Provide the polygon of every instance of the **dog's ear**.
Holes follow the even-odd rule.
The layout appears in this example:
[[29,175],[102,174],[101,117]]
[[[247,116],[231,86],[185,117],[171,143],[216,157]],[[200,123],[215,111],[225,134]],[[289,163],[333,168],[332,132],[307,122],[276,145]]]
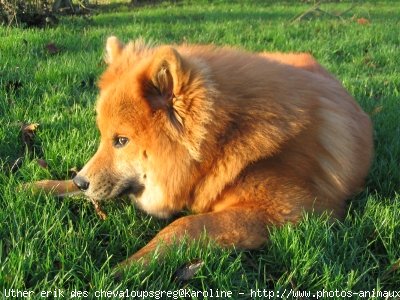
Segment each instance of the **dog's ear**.
[[121,53],[123,49],[124,46],[123,45],[118,39],[118,38],[114,36],[110,36],[107,40],[106,44],[106,48],[105,61],[107,64],[111,64]]
[[182,82],[182,78],[185,73],[185,62],[176,49],[169,46],[164,46],[157,49],[148,72],[147,78],[148,82],[146,86],[145,96],[153,110],[157,110],[161,108],[167,108],[172,105],[172,102],[174,98],[179,92]]

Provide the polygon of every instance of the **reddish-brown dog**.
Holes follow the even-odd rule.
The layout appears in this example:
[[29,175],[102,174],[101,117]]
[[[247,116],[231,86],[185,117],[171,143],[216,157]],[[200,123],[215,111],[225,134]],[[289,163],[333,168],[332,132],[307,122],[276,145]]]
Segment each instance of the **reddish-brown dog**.
[[154,251],[160,241],[167,245],[186,236],[196,239],[205,231],[209,237],[220,244],[248,249],[259,248],[267,239],[267,226],[299,221],[303,212],[330,212],[335,217],[343,217],[345,210],[345,199],[361,189],[369,168],[373,150],[370,120],[339,82],[307,54],[254,54],[227,48],[182,45],[153,47],[139,41],[124,45],[114,37],[109,37],[106,48],[108,67],[99,82],[100,96],[97,105],[97,122],[101,135],[99,150],[72,181],[44,181],[36,184],[40,187],[61,194],[81,190],[94,201],[131,194],[137,206],[152,215],[165,218],[186,208],[192,211],[193,215],[179,218],[164,229],[150,242],[125,262],[137,261]]

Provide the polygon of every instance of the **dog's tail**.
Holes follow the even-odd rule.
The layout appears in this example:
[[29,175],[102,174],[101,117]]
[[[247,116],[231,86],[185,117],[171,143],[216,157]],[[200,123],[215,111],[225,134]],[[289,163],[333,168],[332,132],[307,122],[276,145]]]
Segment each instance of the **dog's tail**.
[[337,81],[337,79],[331,74],[323,67],[322,67],[312,55],[308,53],[277,53],[263,52],[259,54],[266,58],[280,63],[288,65],[315,73],[327,78],[332,79]]

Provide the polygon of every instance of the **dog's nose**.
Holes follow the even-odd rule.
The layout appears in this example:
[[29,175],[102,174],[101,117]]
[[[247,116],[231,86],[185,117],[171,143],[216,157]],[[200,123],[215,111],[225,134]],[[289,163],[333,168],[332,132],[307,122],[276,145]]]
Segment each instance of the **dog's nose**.
[[86,191],[89,187],[90,182],[84,177],[82,176],[78,176],[78,175],[73,178],[73,180],[74,184],[82,191]]

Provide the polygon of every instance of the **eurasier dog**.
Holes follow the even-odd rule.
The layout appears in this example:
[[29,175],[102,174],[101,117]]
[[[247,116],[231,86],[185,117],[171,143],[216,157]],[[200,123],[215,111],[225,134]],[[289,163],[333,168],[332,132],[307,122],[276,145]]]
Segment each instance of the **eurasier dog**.
[[37,187],[60,194],[82,191],[87,197],[96,201],[128,194],[139,208],[154,216],[166,218],[186,208],[192,211],[192,215],[179,218],[164,229],[143,248],[125,261],[123,265],[142,259],[146,261],[159,243],[163,243],[161,254],[172,243],[186,236],[196,240],[205,230],[208,237],[221,245],[249,249],[259,248],[267,239],[267,226],[299,221],[303,212],[327,212],[337,218],[344,217],[346,206],[345,200],[361,189],[369,168],[373,151],[371,121],[336,79],[307,54],[255,54],[228,48],[182,45],[152,47],[138,40],[124,45],[114,36],[107,40],[106,51],[108,67],[99,81],[100,95],[97,104],[97,124],[101,134],[101,141],[97,152],[72,181],[43,181],[35,183]]

